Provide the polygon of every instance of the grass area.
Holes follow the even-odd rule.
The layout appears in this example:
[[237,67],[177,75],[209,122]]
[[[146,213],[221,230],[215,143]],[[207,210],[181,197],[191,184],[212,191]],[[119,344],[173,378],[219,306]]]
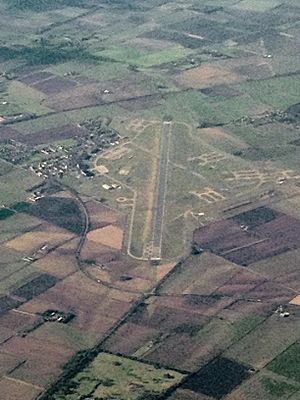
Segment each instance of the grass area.
[[171,142],[170,155],[170,160],[176,164],[187,165],[189,164],[189,157],[196,157],[209,150],[209,146],[206,146],[200,139],[193,129],[193,126],[186,125],[181,123],[174,123],[172,126]]
[[12,210],[5,208],[2,209],[0,209],[0,220],[4,220],[10,217],[16,213]]
[[42,223],[42,221],[34,217],[21,213],[15,214],[10,217],[1,221],[0,242],[3,242],[19,234],[23,231],[34,227]]
[[236,400],[240,399],[247,400],[261,399],[266,400],[286,400],[291,399],[294,393],[297,392],[297,386],[291,383],[286,382],[283,378],[275,374],[270,375],[265,369],[260,372],[244,382],[231,396],[231,400]]
[[72,175],[64,175],[63,181],[79,193],[83,195],[94,197],[104,203],[109,205],[114,208],[122,210],[122,205],[116,200],[120,197],[132,198],[132,191],[124,187],[121,189],[111,190],[107,190],[102,187],[103,184],[111,184],[116,182],[109,178],[100,176],[96,176],[92,179],[88,180],[81,176],[77,178]]
[[60,227],[68,230],[74,233],[79,234],[83,233],[84,227],[84,221],[82,213],[77,202],[73,199],[66,199],[57,197],[43,197],[37,202],[29,207],[26,212],[34,216],[45,220]]
[[190,250],[190,244],[188,240],[186,243],[185,239],[186,233],[185,235],[186,224],[185,217],[181,216],[167,225],[164,230],[163,234],[162,253],[166,259],[170,258],[171,259],[177,259],[184,256],[188,254]]
[[26,200],[28,193],[25,192],[25,190],[41,182],[41,179],[34,175],[29,173],[24,170],[20,168],[16,168],[10,172],[0,178],[1,191],[0,192],[0,205],[4,204],[9,205]]
[[13,169],[13,165],[5,161],[0,159],[0,176],[4,175],[11,171]]
[[45,96],[40,92],[18,81],[13,81],[9,86],[8,95],[8,101],[13,103],[17,103],[21,110],[39,115],[44,114],[52,110],[41,104],[45,100]]
[[[131,173],[135,172],[135,177],[130,184],[133,184],[137,191],[137,197],[134,216],[132,239],[132,253],[137,256],[142,256],[143,248],[149,239],[152,217],[154,202],[154,195],[156,182],[157,160],[146,153],[141,153],[139,159],[140,163],[135,166],[136,170],[131,172]],[[159,140],[157,144],[159,145]]]
[[294,104],[300,101],[299,93],[300,91],[300,75],[283,77],[279,77],[263,80],[258,80],[250,82],[247,82],[238,86],[241,90],[248,93],[255,100],[268,105],[277,109],[285,109]]
[[294,380],[300,383],[300,343],[298,342],[290,347],[284,352],[278,356],[269,364],[267,368],[272,371],[278,374],[282,375],[286,377]]
[[57,393],[54,397],[55,400],[73,400],[91,395],[97,398],[106,399],[118,398],[120,400],[131,400],[144,399],[151,394],[160,394],[173,385],[179,382],[184,376],[171,370],[162,369],[158,369],[148,364],[109,354],[101,353],[87,368],[80,372],[73,378],[71,383],[74,387],[72,394]]
[[74,61],[70,62],[64,63],[49,67],[46,70],[58,75],[63,75],[70,72],[74,72],[92,79],[99,79],[100,81],[104,81],[119,78],[124,76],[128,71],[127,66],[121,63],[111,62],[98,62],[87,64]]
[[174,46],[169,49],[163,50],[156,52],[148,54],[143,53],[135,48],[131,47],[116,47],[95,53],[97,55],[132,65],[135,65],[141,67],[149,67],[179,60],[187,56],[191,51],[184,48],[180,46]]
[[[79,193],[85,201],[94,198],[119,211],[117,220],[127,242],[134,194],[137,198],[132,235],[131,252],[136,256],[142,256],[150,237],[162,122],[165,117],[172,119],[172,129],[162,253],[165,259],[176,261],[190,252],[193,229],[227,216],[223,209],[238,203],[257,198],[261,203],[275,187],[275,194],[266,199],[291,215],[300,217],[300,206],[294,177],[278,187],[276,181],[286,168],[300,172],[299,149],[294,141],[300,137],[298,127],[267,115],[260,126],[257,116],[276,110],[284,110],[300,102],[298,0],[206,0],[200,1],[124,0],[0,0],[0,116],[33,113],[39,118],[16,123],[12,119],[10,127],[26,135],[50,128],[79,123],[86,119],[106,118],[123,138],[112,150],[117,151],[124,145],[129,151],[118,159],[90,155],[93,136],[58,142],[65,147],[76,146],[76,150],[97,167],[106,166],[108,172],[90,179],[78,174],[78,169],[70,167],[62,180]],[[194,329],[184,326],[153,343],[154,349],[173,351],[179,357],[179,368],[197,370],[223,351],[228,358],[260,370],[240,385],[231,400],[298,400],[300,380],[299,318],[296,312],[284,319],[273,313],[273,300],[247,301],[248,275],[242,283],[233,284],[231,295],[229,281],[241,268],[213,254],[204,253],[186,258],[158,290],[167,295],[181,296],[180,314],[184,314],[186,303],[193,299],[193,310],[201,315],[201,323]],[[7,241],[33,229],[45,221],[80,234],[83,227],[78,204],[66,197],[49,197],[24,208],[30,188],[43,181],[26,168],[0,161],[0,292],[7,293],[34,279],[41,270],[49,268],[67,252],[70,272],[74,270],[73,260],[75,244],[57,250],[39,261],[31,263],[22,257],[34,253],[40,235],[37,231],[28,249],[20,238],[20,251],[10,250]],[[50,398],[57,400],[99,399],[140,400],[153,399],[181,380],[184,375],[116,355],[100,353],[98,345],[89,352],[80,354],[64,370],[65,382],[53,388],[65,386]],[[76,352],[101,342],[101,333],[96,329],[86,334],[75,326],[93,327],[90,317],[80,309],[71,324],[46,324],[40,329],[53,345],[64,343]],[[299,291],[298,277],[300,250],[291,251],[251,265],[253,272]],[[100,248],[104,253],[104,267],[85,265],[101,277],[109,273],[112,286],[119,272],[123,288],[143,285],[143,266],[122,262],[126,255]],[[17,81],[26,75],[28,80],[38,79],[40,71],[47,71],[61,77],[68,77],[77,82],[76,90],[63,90],[47,95]],[[121,312],[129,293],[113,290],[95,281],[88,303],[102,304],[109,300],[107,319],[116,311]],[[45,387],[56,378],[48,364],[41,383],[30,377],[37,363],[30,359],[22,368],[26,371],[25,382]],[[13,143],[6,144],[7,127],[1,118],[0,135],[4,156],[17,160],[21,147]],[[259,186],[259,179],[235,180],[234,173],[244,170],[260,170],[268,182]],[[28,145],[25,151],[33,158],[20,161],[28,164],[41,161],[41,147]],[[143,341],[152,326],[137,327],[131,340]],[[54,112],[43,104],[51,104],[58,109],[77,104],[83,108],[68,112]],[[68,286],[74,295],[75,309],[78,284],[73,286],[70,274]],[[74,307],[67,294],[62,296],[61,306]],[[103,185],[117,183],[121,187],[107,191]],[[176,324],[171,310],[166,317],[171,326]],[[55,273],[64,279],[63,271],[58,273],[59,265],[54,265]],[[37,329],[30,340],[36,341],[40,335]],[[163,295],[164,304],[171,304],[171,299]],[[98,220],[93,222],[102,227],[101,211]],[[28,310],[35,308],[32,304],[24,306]],[[184,360],[185,350],[192,353]],[[202,393],[189,396],[203,398]],[[131,101],[118,101],[129,96]],[[155,122],[145,127],[146,120]],[[239,211],[233,207],[229,215]]]
[[277,356],[289,347],[298,337],[298,331],[300,327],[300,320],[296,318],[285,320],[275,315],[274,315],[261,324],[254,330],[253,330],[235,345],[227,352],[227,355],[256,368],[260,368],[266,365]]
[[244,336],[251,331],[262,322],[263,322],[264,318],[259,316],[260,315],[252,314],[254,315],[249,315],[238,320],[233,323],[232,325],[235,341],[239,340]]
[[166,101],[164,105],[166,109],[166,114],[170,115],[178,121],[183,121],[201,124],[205,123],[210,126],[231,122],[246,116],[256,115],[268,110],[271,107],[266,106],[263,101],[253,95],[245,95],[228,99],[220,98],[212,98],[201,93],[191,90],[186,90],[186,91],[170,95],[165,97]]
[[0,283],[0,291],[4,293],[8,293],[17,288],[21,286],[35,277],[39,275],[38,271],[33,264],[29,264],[22,261],[10,264],[9,269],[6,270],[6,275],[2,279]]
[[259,12],[264,12],[273,8],[277,6],[281,3],[280,0],[263,0],[265,1],[257,0],[242,0],[232,7],[232,8],[236,8],[240,10],[252,11]]
[[273,380],[269,378],[265,378],[261,381],[267,393],[275,398],[276,398],[282,399],[282,397],[288,394],[288,395],[295,391],[295,387],[291,385],[284,382],[279,382],[275,380]]

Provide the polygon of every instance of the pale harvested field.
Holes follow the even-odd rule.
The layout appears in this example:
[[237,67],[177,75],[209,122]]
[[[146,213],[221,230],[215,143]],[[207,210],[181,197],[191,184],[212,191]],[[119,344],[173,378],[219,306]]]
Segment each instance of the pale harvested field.
[[145,279],[139,278],[134,278],[130,280],[122,282],[118,282],[118,287],[119,287],[124,290],[130,290],[139,292],[143,292],[150,289],[153,285],[154,284],[150,281]]
[[222,258],[205,252],[200,256],[189,257],[182,265],[181,269],[172,275],[161,287],[160,292],[171,294],[189,294],[208,295],[214,292],[237,273],[241,269],[234,264],[227,261]]
[[26,359],[26,363],[22,364],[10,374],[10,377],[24,381],[35,385],[42,386],[46,385],[49,381],[57,378],[61,368],[73,354],[73,351],[65,345],[61,346],[44,340],[40,340],[29,336],[23,337],[15,337],[0,346],[0,350],[6,353],[12,354],[18,358],[20,363]]
[[[19,362],[18,358],[11,354],[4,353],[0,353],[0,374],[1,376],[4,375],[13,369],[17,366]],[[1,393],[0,395],[0,400],[1,398]]]
[[34,400],[41,390],[36,387],[21,381],[13,380],[5,377],[0,381],[1,391],[0,396],[0,400],[21,400],[19,399],[26,400]]
[[289,302],[290,304],[300,306],[300,295],[298,295]]
[[114,211],[108,210],[103,212],[98,212],[94,214],[90,215],[90,219],[92,224],[96,225],[97,224],[111,224],[116,222],[118,218],[116,213]]
[[0,326],[0,343],[2,343],[4,342],[13,336],[15,332],[8,328]]
[[156,267],[156,280],[159,281],[165,277],[175,266],[177,264],[171,263],[166,263],[168,264],[163,264]]
[[100,166],[96,166],[95,169],[100,175],[104,175],[108,173],[109,172],[108,168],[104,165],[98,165]]
[[215,139],[223,140],[227,140],[233,143],[239,147],[244,148],[248,147],[248,144],[242,140],[233,135],[231,135],[226,132],[221,128],[213,127],[215,128],[204,128],[199,130],[199,133],[200,137],[209,142],[213,141]]
[[34,315],[20,313],[18,310],[11,310],[8,312],[0,318],[0,326],[3,327],[13,330],[15,332],[17,332],[23,329],[27,326],[29,326],[33,324],[39,317]]
[[56,253],[58,252],[53,252],[39,260],[34,263],[34,266],[39,270],[55,276],[55,277],[62,278],[73,272],[77,270],[76,261],[74,256],[60,255]]
[[185,85],[190,87],[201,88],[207,88],[205,87],[220,85],[225,84],[229,84],[245,80],[245,77],[235,73],[221,66],[213,65],[205,65],[190,69],[181,73],[178,78],[179,82]]
[[124,146],[116,148],[109,150],[104,153],[103,153],[101,157],[104,159],[113,160],[118,160],[125,156],[126,155],[131,152],[131,151],[132,150],[127,147]]
[[75,235],[63,229],[61,229],[50,224],[45,223],[42,228],[24,234],[20,236],[5,243],[5,247],[6,246],[15,250],[23,252],[29,254],[38,250],[44,245],[53,246],[59,245],[61,243],[74,237]]
[[97,263],[101,264],[105,264],[115,259],[118,252],[118,251],[109,247],[101,245],[101,244],[91,240],[86,240],[83,247],[81,251],[81,255],[82,259],[91,259],[96,260]]
[[115,249],[120,250],[122,249],[123,239],[123,234],[124,234],[123,230],[119,228],[112,225],[103,228],[97,229],[88,233],[87,238],[87,239],[95,242]]
[[97,229],[102,227],[106,225],[115,223],[118,219],[118,213],[115,211],[105,206],[99,202],[95,201],[89,201],[85,203],[85,205],[89,214],[90,220],[90,222],[92,229]]
[[177,389],[175,393],[171,396],[169,400],[215,400],[211,397],[209,397],[203,394],[194,392],[186,389],[185,390],[181,389]]
[[117,289],[110,289],[108,294],[109,298],[126,302],[131,303],[135,301],[140,297],[138,296],[140,295],[127,292],[124,292]]
[[45,324],[37,330],[32,333],[32,337],[37,337],[40,341],[44,338],[52,345],[63,343],[66,348],[72,348],[73,352],[75,352],[93,346],[113,325],[116,321],[111,318],[105,317],[100,314],[93,319],[86,318],[86,330],[84,331],[78,329],[74,321],[67,324]]
[[112,278],[109,272],[110,271],[105,270],[98,266],[93,266],[89,268],[89,273],[94,277],[99,280],[101,280],[101,282],[110,283],[112,282]]
[[73,272],[77,271],[77,266],[75,256],[75,252],[78,245],[78,238],[74,238],[76,239],[70,241],[59,247],[54,251],[48,254],[44,257],[36,261],[33,265],[41,271],[42,271],[55,276],[59,278],[63,278]]

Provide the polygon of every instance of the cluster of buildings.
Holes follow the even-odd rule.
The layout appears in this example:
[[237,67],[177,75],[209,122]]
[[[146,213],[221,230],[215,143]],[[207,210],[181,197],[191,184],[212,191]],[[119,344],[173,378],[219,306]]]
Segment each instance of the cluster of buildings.
[[41,177],[47,178],[51,176],[62,178],[68,170],[73,159],[73,155],[69,151],[69,150],[60,145],[55,146],[52,145],[44,147],[39,152],[45,156],[44,159],[34,164],[30,164],[29,169],[36,174]]
[[22,260],[28,262],[32,262],[37,260],[45,256],[51,249],[48,245],[43,245],[41,248],[36,251],[30,256],[26,256],[22,258]]
[[103,189],[108,190],[122,189],[121,188],[121,186],[117,184],[112,184],[110,185],[108,184],[104,184],[102,185]]

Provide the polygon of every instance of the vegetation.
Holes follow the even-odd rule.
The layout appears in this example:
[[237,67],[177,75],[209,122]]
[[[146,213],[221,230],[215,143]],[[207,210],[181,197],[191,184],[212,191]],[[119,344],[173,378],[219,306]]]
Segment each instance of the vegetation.
[[161,400],[210,397],[276,400],[296,399],[300,386],[300,319],[299,315],[300,209],[299,123],[300,119],[299,0],[173,0],[0,0],[0,337],[0,370],[6,373],[0,384],[2,398],[35,397],[45,400]]
[[294,380],[300,383],[300,343],[296,343],[290,347],[284,352],[277,357],[268,365],[268,369],[279,374]]

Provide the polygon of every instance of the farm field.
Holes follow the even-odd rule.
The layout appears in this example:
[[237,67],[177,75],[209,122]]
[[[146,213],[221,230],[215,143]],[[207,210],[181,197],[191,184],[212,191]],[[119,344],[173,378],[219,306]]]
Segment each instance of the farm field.
[[147,1],[95,0],[0,0],[0,400],[300,400],[300,162],[300,6],[298,0],[151,0]]

